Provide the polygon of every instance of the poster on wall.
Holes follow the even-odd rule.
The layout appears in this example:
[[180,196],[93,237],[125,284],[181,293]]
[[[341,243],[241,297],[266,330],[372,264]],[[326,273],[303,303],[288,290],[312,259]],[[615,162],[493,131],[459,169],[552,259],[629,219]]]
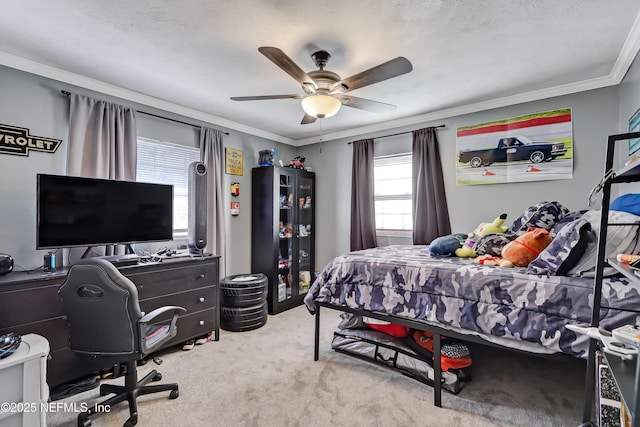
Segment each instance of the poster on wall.
[[235,149],[231,148],[226,148],[226,173],[233,175],[243,175],[243,154],[242,150]]
[[[636,132],[640,132],[640,108],[634,114],[629,121],[629,133]],[[628,145],[629,143],[629,148],[628,152],[631,154],[637,151],[640,147],[640,138],[634,138],[629,140]]]
[[517,117],[459,127],[456,136],[456,177],[457,185],[497,184],[530,181],[571,179],[573,174],[572,116],[570,108],[561,109],[525,115]]

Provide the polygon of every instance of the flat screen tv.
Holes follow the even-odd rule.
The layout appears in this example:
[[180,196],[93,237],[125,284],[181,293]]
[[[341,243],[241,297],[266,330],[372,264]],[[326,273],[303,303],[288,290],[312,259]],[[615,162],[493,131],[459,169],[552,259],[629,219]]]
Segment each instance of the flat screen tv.
[[172,240],[173,236],[173,186],[169,185],[42,174],[37,174],[37,218],[36,245],[38,249],[116,244],[124,244]]

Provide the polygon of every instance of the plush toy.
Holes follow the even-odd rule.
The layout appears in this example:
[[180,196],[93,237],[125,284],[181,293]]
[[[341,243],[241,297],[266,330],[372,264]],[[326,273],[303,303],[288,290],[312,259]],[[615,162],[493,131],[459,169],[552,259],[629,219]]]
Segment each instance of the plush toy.
[[506,245],[502,250],[502,258],[511,262],[516,266],[525,267],[532,261],[551,243],[552,239],[548,230],[539,228],[529,227],[526,233]]
[[514,267],[513,263],[503,258],[489,255],[482,255],[475,258],[474,261],[475,262],[482,265],[494,266],[498,266],[504,268],[510,268]]
[[456,256],[461,257],[476,257],[476,253],[473,251],[473,247],[477,239],[482,236],[493,233],[504,233],[507,229],[507,227],[503,225],[508,215],[504,212],[491,223],[481,223],[473,232],[469,233],[467,238],[464,243],[463,246],[455,251]]
[[467,237],[463,234],[452,234],[450,235],[438,237],[431,242],[428,249],[430,255],[435,256],[452,256],[455,254],[455,250],[461,247]]

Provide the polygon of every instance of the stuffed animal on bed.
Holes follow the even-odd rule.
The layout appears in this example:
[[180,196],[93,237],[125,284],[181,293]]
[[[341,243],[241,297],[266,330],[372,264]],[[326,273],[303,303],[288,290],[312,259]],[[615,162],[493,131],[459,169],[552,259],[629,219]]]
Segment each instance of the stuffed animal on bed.
[[502,258],[509,261],[516,266],[523,267],[527,266],[532,261],[537,258],[540,253],[551,243],[552,238],[548,230],[540,228],[529,227],[526,233],[506,245],[502,250]]
[[476,257],[474,261],[479,264],[506,268],[510,268],[515,266],[522,267],[528,266],[530,262],[537,258],[540,253],[551,243],[552,238],[547,230],[539,228],[529,227],[526,233],[506,245],[502,250],[502,257],[497,257],[489,255],[483,255]]
[[457,249],[455,252],[456,256],[461,257],[475,257],[477,256],[473,249],[474,244],[479,237],[492,233],[504,233],[507,229],[507,227],[503,225],[507,217],[507,213],[503,213],[491,223],[481,223],[473,232],[469,233],[467,238],[461,248]]
[[432,241],[429,245],[428,250],[430,255],[435,256],[455,256],[455,250],[461,247],[465,240],[467,236],[463,234],[452,234],[450,235],[438,237]]
[[504,268],[510,268],[514,267],[513,263],[503,258],[489,255],[480,255],[474,259],[474,262],[478,264],[492,266],[498,266]]

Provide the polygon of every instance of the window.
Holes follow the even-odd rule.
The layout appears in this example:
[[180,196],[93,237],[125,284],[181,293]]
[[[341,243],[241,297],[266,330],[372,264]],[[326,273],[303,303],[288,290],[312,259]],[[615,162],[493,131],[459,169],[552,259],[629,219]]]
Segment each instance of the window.
[[408,154],[379,157],[374,158],[374,189],[376,230],[412,230],[412,155]]
[[137,142],[137,162],[136,181],[165,184],[170,184],[174,186],[174,225],[174,237],[186,235],[188,227],[188,168],[191,163],[200,160],[199,148],[191,147],[138,137]]

